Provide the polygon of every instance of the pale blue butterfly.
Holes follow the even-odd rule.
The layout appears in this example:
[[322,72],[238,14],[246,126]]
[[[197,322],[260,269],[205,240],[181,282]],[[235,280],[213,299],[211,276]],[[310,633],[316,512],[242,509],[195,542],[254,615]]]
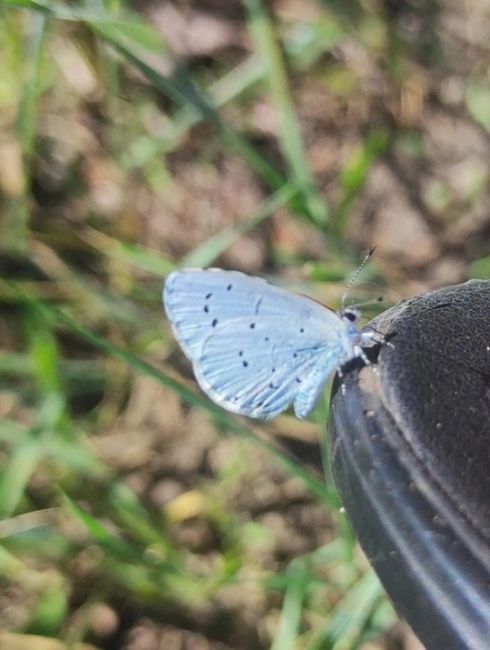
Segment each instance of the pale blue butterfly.
[[358,307],[345,308],[336,312],[305,296],[294,294],[271,284],[263,279],[249,276],[237,271],[190,269],[171,273],[166,280],[163,295],[164,307],[176,338],[192,364],[197,381],[205,393],[220,406],[232,412],[255,418],[272,419],[293,404],[296,416],[303,419],[312,411],[331,374],[350,360],[359,357],[370,364],[362,348],[374,342],[382,342],[380,334],[368,328],[361,330],[356,325],[361,313]]

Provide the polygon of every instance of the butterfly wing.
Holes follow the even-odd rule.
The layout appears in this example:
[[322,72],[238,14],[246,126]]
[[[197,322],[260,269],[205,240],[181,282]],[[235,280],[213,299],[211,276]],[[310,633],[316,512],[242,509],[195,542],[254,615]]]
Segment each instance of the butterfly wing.
[[201,387],[216,403],[233,412],[264,419],[272,418],[284,410],[298,397],[298,415],[303,418],[310,412],[331,371],[344,361],[349,352],[342,335],[344,325],[336,313],[303,296],[293,294],[274,286],[259,278],[251,277],[235,271],[207,270],[190,270],[171,274],[167,280],[164,291],[164,305],[176,337],[187,355],[192,360],[196,377]]
[[294,411],[296,416],[300,419],[305,419],[313,409],[328,380],[330,374],[340,366],[339,359],[340,350],[331,345],[323,351],[313,367],[309,369],[306,380],[299,386],[299,390],[294,399]]
[[[306,417],[311,410],[332,369],[338,364],[338,357],[333,365],[323,362],[341,352],[338,347],[325,349],[316,338],[303,337],[298,341],[296,335],[302,323],[292,313],[286,322],[270,316],[258,320],[252,334],[249,318],[239,318],[226,323],[209,336],[203,346],[201,357],[194,364],[195,375],[201,387],[214,401],[230,411],[262,419],[272,419],[284,410],[304,393],[309,396],[314,391],[315,397],[314,401],[302,399],[301,404],[308,402],[309,409],[300,405],[296,411],[299,417]],[[314,370],[321,367],[321,373]]]

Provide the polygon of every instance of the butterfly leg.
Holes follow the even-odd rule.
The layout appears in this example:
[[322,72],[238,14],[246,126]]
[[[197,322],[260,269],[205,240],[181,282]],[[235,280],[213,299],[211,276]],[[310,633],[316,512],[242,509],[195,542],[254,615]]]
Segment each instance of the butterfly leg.
[[375,329],[369,329],[362,333],[362,346],[372,342],[377,343],[388,346],[388,347],[393,348],[396,346],[388,340],[387,340],[385,335],[381,332]]
[[395,346],[391,341],[387,340],[386,336],[382,333],[376,330],[372,330],[373,332],[372,340],[377,343],[384,345],[393,349]]
[[354,351],[356,356],[360,357],[365,365],[365,366],[370,367],[375,374],[379,375],[379,371],[378,367],[371,362],[365,353],[363,349],[359,346],[355,346]]
[[361,346],[355,346],[354,348],[354,352],[356,357],[360,357],[365,365],[368,366],[372,365],[371,362],[365,353]]
[[344,397],[346,394],[346,389],[344,381],[344,374],[343,374],[341,366],[340,365],[337,369],[337,373],[339,377],[341,384],[341,392]]

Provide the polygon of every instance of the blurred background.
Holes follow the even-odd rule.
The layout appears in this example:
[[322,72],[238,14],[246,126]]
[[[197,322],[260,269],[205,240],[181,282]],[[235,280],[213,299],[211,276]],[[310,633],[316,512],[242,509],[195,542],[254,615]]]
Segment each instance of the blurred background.
[[215,265],[258,274],[336,307],[350,275],[370,245],[378,247],[351,299],[384,298],[385,306],[429,289],[490,275],[490,3],[486,0],[434,2],[378,0],[194,0],[57,2],[48,0],[0,0],[0,645],[2,649],[60,650],[65,647],[136,650],[413,650],[420,647],[395,614],[355,541],[329,475],[326,433],[328,394],[307,423],[286,415],[266,425],[227,416],[199,394],[189,366],[172,337],[160,307],[163,278],[175,267]]

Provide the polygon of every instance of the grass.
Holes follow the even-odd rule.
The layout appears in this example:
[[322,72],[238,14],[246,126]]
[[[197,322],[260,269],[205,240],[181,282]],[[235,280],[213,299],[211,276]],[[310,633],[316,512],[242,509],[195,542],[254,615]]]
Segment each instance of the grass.
[[317,225],[324,227],[327,221],[328,210],[325,201],[319,192],[307,161],[304,149],[299,125],[289,87],[289,81],[283,56],[275,32],[272,22],[261,0],[249,0],[245,3],[249,16],[250,28],[256,48],[264,63],[265,71],[265,77],[269,82],[273,105],[278,116],[279,126],[279,143],[285,160],[289,169],[289,174],[296,184],[304,199],[304,204],[308,214]]
[[[67,3],[31,0],[1,0],[0,44],[10,65],[0,72],[0,106],[5,134],[0,141],[1,236],[0,325],[4,344],[0,357],[0,567],[4,589],[20,596],[7,612],[0,601],[0,617],[12,637],[36,649],[36,634],[59,640],[64,648],[88,641],[98,647],[121,647],[137,624],[155,626],[164,640],[166,631],[229,643],[226,647],[318,650],[383,647],[396,618],[357,545],[328,472],[327,395],[308,424],[297,424],[289,415],[265,427],[230,416],[197,392],[162,316],[160,299],[163,278],[176,267],[239,264],[336,303],[362,252],[351,238],[356,210],[377,161],[406,152],[421,134],[372,104],[363,106],[365,73],[339,54],[339,48],[359,48],[396,96],[400,88],[400,71],[412,61],[411,47],[399,39],[383,10],[354,3],[312,3],[310,18],[271,13],[262,0],[245,0],[232,24],[241,33],[224,50],[179,62],[151,22],[121,2]],[[327,146],[315,148],[315,136],[340,125],[354,113],[355,144],[332,160]],[[463,97],[479,129],[488,127],[482,107],[488,93],[485,74],[474,74]],[[327,92],[335,117],[307,113]],[[104,603],[117,621],[102,632],[95,613]],[[230,635],[207,622],[205,612],[228,617]],[[467,275],[488,274],[488,257],[474,258]],[[323,460],[323,468],[291,450],[303,445]],[[468,201],[480,200],[484,182],[474,183]],[[367,278],[383,283],[374,264]],[[297,509],[309,522],[292,525]],[[377,119],[362,121],[371,109]]]

